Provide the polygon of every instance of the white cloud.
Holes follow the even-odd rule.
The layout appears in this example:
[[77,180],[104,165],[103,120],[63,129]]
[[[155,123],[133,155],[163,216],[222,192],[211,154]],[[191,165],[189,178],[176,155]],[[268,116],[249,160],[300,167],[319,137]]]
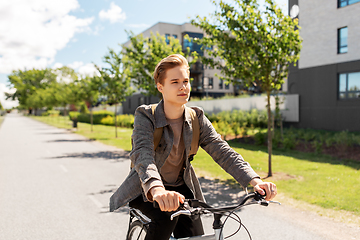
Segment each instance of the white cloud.
[[100,19],[105,20],[109,20],[111,23],[122,22],[126,19],[126,15],[125,12],[121,11],[123,10],[113,2],[111,2],[110,7],[110,9],[106,11],[105,10],[101,10],[99,13],[99,15]]
[[79,8],[79,4],[77,0],[63,0],[59,1],[37,0],[13,0],[11,1],[0,1],[0,22],[5,23],[0,25],[0,73],[9,73],[13,70],[28,68],[42,68],[46,67],[53,62],[57,52],[66,46],[69,41],[73,38],[75,33],[89,30],[89,26],[94,18],[81,19],[68,14],[73,10]]
[[5,92],[13,93],[17,90],[13,89],[9,89],[5,84],[1,83],[0,84],[0,101],[4,109],[10,109],[10,108],[18,106],[18,101],[5,100]]
[[[92,77],[96,74],[98,74],[97,70],[94,65],[93,63],[89,63],[85,64],[81,61],[76,61],[72,63],[67,65],[69,67],[75,70],[79,75],[83,77],[88,76]],[[63,64],[59,63],[55,63],[52,68],[55,69],[59,68],[63,66]]]

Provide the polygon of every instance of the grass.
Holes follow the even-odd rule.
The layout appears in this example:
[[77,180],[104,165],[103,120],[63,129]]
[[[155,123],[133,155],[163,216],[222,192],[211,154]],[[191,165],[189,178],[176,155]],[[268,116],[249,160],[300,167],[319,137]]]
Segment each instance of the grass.
[[86,137],[90,139],[96,140],[105,144],[118,147],[127,151],[131,151],[131,137],[132,129],[126,128],[122,128],[118,127],[117,131],[118,137],[115,137],[115,129],[113,126],[97,125],[93,125],[93,131],[91,131],[91,125],[86,123],[78,123],[78,129],[73,129],[72,125],[72,121],[70,121],[69,117],[53,117],[47,116],[49,117],[30,117],[37,120],[38,120],[56,127],[74,130],[77,133]]
[[[315,205],[338,212],[344,210],[360,216],[360,199],[358,195],[360,191],[360,162],[350,161],[340,161],[328,156],[311,153],[306,153],[287,150],[274,150],[272,158],[273,171],[274,175],[270,180],[276,183],[280,193],[293,199]],[[130,141],[132,129],[118,128],[118,138],[115,138],[114,127],[98,125],[94,125],[94,132],[90,132],[90,124],[79,123],[78,133],[88,138],[97,140],[101,142],[121,148],[128,151],[132,148]],[[255,171],[259,173],[262,177],[266,177],[268,169],[268,157],[266,147],[243,144],[236,142],[230,141],[229,144],[249,162]],[[220,179],[233,184],[234,180],[214,162],[204,150],[200,149],[192,163],[199,176],[205,176]],[[34,117],[34,118],[58,127],[71,128],[71,121],[62,119],[60,120],[51,120],[50,117]]]

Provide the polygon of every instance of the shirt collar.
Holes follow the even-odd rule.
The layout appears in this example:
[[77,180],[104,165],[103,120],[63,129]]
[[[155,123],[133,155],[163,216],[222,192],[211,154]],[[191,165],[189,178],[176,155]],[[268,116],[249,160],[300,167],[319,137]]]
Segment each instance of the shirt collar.
[[[168,123],[165,116],[164,108],[164,104],[163,100],[161,100],[155,109],[155,113],[154,114],[156,121],[156,128],[159,128],[164,127],[168,125]],[[190,125],[191,125],[191,121],[190,108],[185,105],[185,106],[184,122],[186,122]]]

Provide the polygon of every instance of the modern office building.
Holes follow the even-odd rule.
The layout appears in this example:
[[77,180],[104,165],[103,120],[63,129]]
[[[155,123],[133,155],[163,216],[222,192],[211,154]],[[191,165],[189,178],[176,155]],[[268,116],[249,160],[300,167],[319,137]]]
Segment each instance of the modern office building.
[[[191,83],[192,87],[191,94],[192,97],[202,97],[207,96],[218,97],[227,94],[232,94],[235,92],[232,84],[225,84],[225,81],[214,74],[220,74],[220,70],[207,67],[199,62],[198,62],[190,67],[190,76],[193,80]],[[202,38],[204,34],[203,31],[189,23],[180,24],[175,24],[159,22],[141,33],[145,37],[150,37],[152,33],[158,33],[166,38],[166,40],[171,37],[177,38],[184,49],[190,48],[191,51],[197,51],[199,54],[203,54],[200,46],[184,38],[187,35],[192,38]],[[154,97],[147,97],[138,92],[131,97],[128,98],[123,104],[123,113],[132,113],[135,111],[136,107],[142,104],[147,104],[159,101]],[[125,43],[125,45],[129,45],[130,41]]]
[[300,58],[296,66],[290,68],[288,79],[288,94],[299,94],[299,122],[292,124],[296,127],[342,131],[340,130],[360,131],[360,0],[318,0],[314,1],[302,0],[289,0],[289,16],[299,18],[300,34],[303,40]]

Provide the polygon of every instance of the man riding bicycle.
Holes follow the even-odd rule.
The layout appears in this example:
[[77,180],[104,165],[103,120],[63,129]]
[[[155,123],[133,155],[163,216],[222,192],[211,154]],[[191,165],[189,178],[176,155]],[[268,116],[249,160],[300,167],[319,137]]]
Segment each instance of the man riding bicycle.
[[[133,166],[128,176],[111,198],[110,203],[110,212],[128,203],[132,207],[138,209],[151,219],[145,240],[168,240],[172,232],[176,238],[203,235],[203,230],[200,218],[194,219],[182,215],[171,221],[170,218],[171,212],[176,210],[185,199],[198,199],[204,201],[204,199],[199,182],[191,165],[192,156],[190,155],[193,133],[193,113],[198,120],[199,134],[198,144],[227,172],[245,188],[250,183],[256,191],[263,195],[266,191],[266,200],[270,200],[276,196],[277,192],[276,185],[269,182],[263,182],[241,155],[234,151],[216,132],[211,123],[200,108],[194,107],[189,108],[185,105],[188,101],[190,94],[189,66],[187,61],[181,54],[175,54],[162,59],[157,65],[154,72],[154,77],[157,88],[162,94],[163,98],[157,106],[143,105],[137,108],[135,113],[134,128],[132,136],[132,150],[130,154],[131,161]],[[154,148],[154,130],[162,127],[162,136],[155,150]],[[157,201],[160,208],[153,207],[153,201]]]

